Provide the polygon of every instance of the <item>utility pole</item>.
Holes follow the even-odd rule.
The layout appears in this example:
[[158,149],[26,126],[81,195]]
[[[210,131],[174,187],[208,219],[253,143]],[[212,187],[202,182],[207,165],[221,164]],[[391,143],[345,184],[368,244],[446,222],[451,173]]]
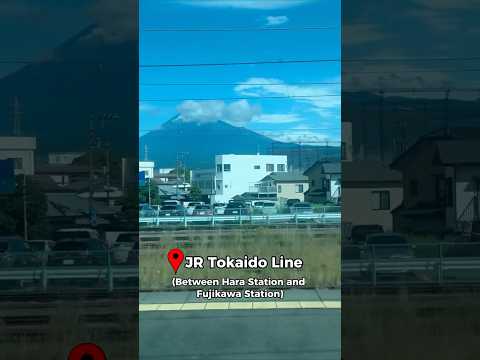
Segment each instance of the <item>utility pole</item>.
[[151,179],[149,176],[148,181],[148,203],[150,207],[151,205]]
[[13,106],[13,123],[14,121],[13,128],[13,132],[14,136],[21,136],[21,121],[22,113],[20,109],[20,105],[19,100],[17,96],[14,97]]
[[384,144],[384,122],[383,118],[384,114],[384,91],[380,89],[380,100],[378,117],[379,121],[379,141],[380,159],[383,164],[385,157],[384,151],[385,153]]
[[444,131],[445,135],[449,135],[450,131],[449,126],[449,101],[450,89],[448,89],[446,90],[445,99],[445,107],[444,112],[445,110],[444,127]]
[[88,200],[89,212],[89,221],[92,226],[94,222],[93,196],[94,192],[93,183],[93,153],[95,141],[94,121],[93,116],[90,118],[89,133],[89,196]]
[[24,228],[24,240],[28,242],[28,232],[27,205],[27,194],[26,185],[27,187],[26,175],[24,171],[23,176],[23,187],[22,191],[23,195],[23,208]]

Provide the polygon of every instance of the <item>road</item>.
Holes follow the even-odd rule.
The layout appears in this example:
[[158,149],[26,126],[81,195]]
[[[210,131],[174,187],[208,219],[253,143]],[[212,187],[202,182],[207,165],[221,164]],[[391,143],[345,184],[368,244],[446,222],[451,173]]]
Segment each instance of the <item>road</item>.
[[320,300],[316,299],[306,291],[302,293],[297,291],[294,295],[290,294],[288,301],[262,301],[250,303],[243,301],[232,302],[222,310],[217,310],[227,303],[212,302],[217,306],[205,307],[205,303],[192,301],[181,304],[174,304],[170,295],[167,303],[157,300],[158,304],[146,304],[148,299],[159,298],[158,294],[147,296],[141,294],[139,325],[140,341],[140,359],[185,360],[289,360],[293,359],[306,360],[340,360],[340,303],[327,296]]

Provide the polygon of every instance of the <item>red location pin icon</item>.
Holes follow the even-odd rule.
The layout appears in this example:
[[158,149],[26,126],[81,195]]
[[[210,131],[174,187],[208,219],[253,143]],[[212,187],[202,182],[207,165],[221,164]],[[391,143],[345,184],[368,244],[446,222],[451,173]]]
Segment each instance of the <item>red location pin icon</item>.
[[104,352],[100,347],[95,344],[91,343],[83,343],[74,347],[70,352],[68,356],[68,360],[107,360],[106,356]]
[[169,262],[173,269],[175,273],[176,274],[185,257],[183,251],[177,248],[174,248],[169,251],[167,255],[168,259]]

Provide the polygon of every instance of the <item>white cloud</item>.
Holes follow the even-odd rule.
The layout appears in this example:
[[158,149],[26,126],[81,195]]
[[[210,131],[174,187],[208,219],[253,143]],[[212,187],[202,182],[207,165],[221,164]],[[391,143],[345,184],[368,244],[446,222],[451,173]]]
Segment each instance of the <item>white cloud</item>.
[[223,101],[216,100],[206,101],[198,101],[188,100],[181,103],[177,108],[177,110],[183,122],[193,122],[202,123],[215,122],[221,120],[236,126],[242,126],[251,121],[256,116],[260,114],[260,107],[252,105],[245,100],[240,100],[227,104]]
[[181,3],[183,4],[200,7],[227,8],[251,9],[264,10],[282,9],[294,7],[306,4],[311,2],[314,0],[182,0]]
[[137,0],[125,0],[121,1],[115,0],[97,0],[90,9],[90,13],[96,21],[97,25],[90,37],[100,37],[105,41],[113,43],[122,42],[126,40],[131,40],[136,39],[137,33],[137,20],[135,15],[137,11]]
[[311,129],[307,126],[299,126],[288,131],[264,131],[260,133],[264,135],[273,139],[277,141],[289,143],[295,143],[305,145],[324,145],[328,143],[336,145],[339,140],[331,138],[329,135]]
[[290,19],[286,16],[267,16],[266,19],[266,25],[269,26],[274,26],[284,24],[288,22],[289,20]]
[[278,124],[292,123],[299,122],[303,120],[301,116],[298,114],[292,113],[294,114],[262,114],[258,115],[253,118],[253,122],[261,123]]
[[336,117],[339,110],[341,102],[339,94],[340,92],[340,85],[290,85],[278,79],[270,78],[251,78],[234,88],[236,92],[243,96],[259,97],[262,96],[282,96],[291,97],[295,101],[305,103],[311,106],[310,110],[325,118]]

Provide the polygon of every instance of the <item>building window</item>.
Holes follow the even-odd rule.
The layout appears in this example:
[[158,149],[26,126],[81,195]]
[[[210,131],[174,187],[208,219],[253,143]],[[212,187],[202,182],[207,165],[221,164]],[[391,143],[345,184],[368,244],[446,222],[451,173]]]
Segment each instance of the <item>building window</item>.
[[224,164],[223,167],[223,171],[226,172],[230,172],[231,170],[231,164]]
[[261,168],[260,165],[255,165],[254,168],[255,170],[259,170]]
[[15,170],[23,170],[23,158],[15,158],[14,160]]
[[217,173],[221,173],[222,171],[222,164],[217,164]]
[[299,193],[303,193],[304,191],[304,185],[302,184],[297,184],[296,187],[296,192]]
[[417,196],[418,194],[418,181],[416,180],[411,180],[410,183],[410,195],[413,196]]
[[216,180],[216,188],[217,190],[221,190],[222,188],[222,181],[220,180]]
[[266,164],[266,171],[268,172],[272,172],[276,171],[274,169],[274,164]]
[[372,194],[372,210],[389,210],[390,208],[390,192],[388,191],[373,191]]
[[277,164],[277,172],[285,172],[285,164]]
[[280,193],[282,192],[282,186],[281,185],[277,185],[277,192]]

